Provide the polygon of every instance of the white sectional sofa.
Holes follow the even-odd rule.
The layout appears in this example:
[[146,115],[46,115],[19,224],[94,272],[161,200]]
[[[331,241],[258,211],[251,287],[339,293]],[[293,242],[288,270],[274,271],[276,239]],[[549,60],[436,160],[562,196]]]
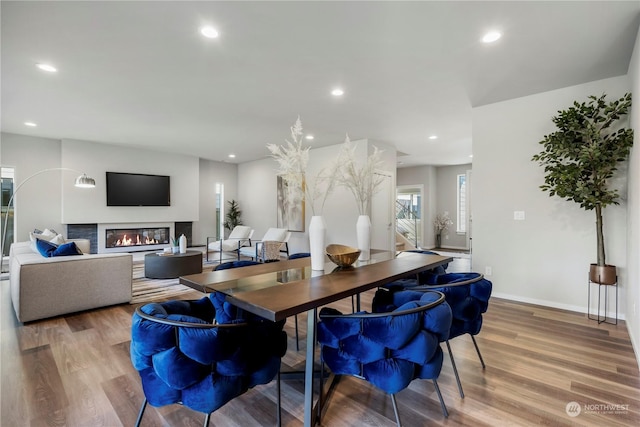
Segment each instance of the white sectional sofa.
[[9,265],[11,298],[18,321],[26,322],[94,308],[130,302],[132,295],[132,255],[127,253],[89,254],[88,240],[80,240],[75,243],[85,254],[47,258],[33,250],[30,242],[18,242],[11,245]]

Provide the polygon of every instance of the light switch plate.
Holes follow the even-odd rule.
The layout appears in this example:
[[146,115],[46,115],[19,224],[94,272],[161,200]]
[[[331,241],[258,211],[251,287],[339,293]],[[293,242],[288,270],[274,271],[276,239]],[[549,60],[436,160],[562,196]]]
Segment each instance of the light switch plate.
[[514,220],[525,220],[525,212],[523,211],[514,211]]

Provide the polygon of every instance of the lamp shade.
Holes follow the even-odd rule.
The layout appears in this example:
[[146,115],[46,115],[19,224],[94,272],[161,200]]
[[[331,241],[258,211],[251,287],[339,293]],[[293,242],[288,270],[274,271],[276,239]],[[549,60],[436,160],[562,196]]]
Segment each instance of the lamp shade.
[[83,173],[82,175],[77,177],[75,181],[75,187],[86,188],[94,188],[96,184],[94,179],[90,177]]

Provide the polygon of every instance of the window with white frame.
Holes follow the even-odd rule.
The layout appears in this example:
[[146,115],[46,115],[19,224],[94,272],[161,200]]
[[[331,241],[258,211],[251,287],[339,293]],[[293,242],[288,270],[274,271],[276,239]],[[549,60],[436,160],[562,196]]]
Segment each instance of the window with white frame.
[[217,238],[219,239],[224,238],[224,221],[223,219],[225,215],[224,206],[224,184],[220,183],[216,183],[215,186],[215,219]]
[[457,186],[457,222],[456,231],[459,233],[466,233],[467,206],[467,202],[466,179],[466,174],[458,174],[457,177],[456,188]]
[[[0,223],[2,223],[0,229],[5,239],[2,245],[4,253],[1,255],[5,256],[9,255],[9,248],[14,238],[14,206],[9,207],[8,204],[14,193],[14,168],[10,167],[1,167],[0,172],[1,202],[1,208]],[[4,228],[6,225],[6,231]]]

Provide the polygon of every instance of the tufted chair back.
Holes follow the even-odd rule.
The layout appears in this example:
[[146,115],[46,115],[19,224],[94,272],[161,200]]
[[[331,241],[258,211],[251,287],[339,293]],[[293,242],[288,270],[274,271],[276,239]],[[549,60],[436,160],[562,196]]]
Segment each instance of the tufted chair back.
[[215,267],[214,267],[213,271],[215,271],[235,268],[260,264],[259,262],[251,260],[238,260],[236,261],[230,261],[219,264]]
[[[209,296],[215,308],[216,312],[215,318],[217,323],[229,323],[235,320],[240,316],[243,316],[250,319],[259,319],[261,318],[250,313],[243,313],[242,310],[226,301],[226,297],[223,293],[213,292]],[[231,261],[219,264],[213,269],[214,271],[238,268],[261,264],[257,261],[249,260],[239,260],[237,261]]]
[[[430,284],[434,283],[434,282],[439,275],[445,274],[449,264],[447,263],[428,270],[421,272],[416,275],[409,278],[399,279],[386,286],[394,285],[398,285],[402,287],[409,287]],[[439,253],[427,250],[414,249],[403,251],[404,252],[408,252],[435,255],[440,255]]]
[[295,259],[311,257],[309,252],[299,252],[301,253],[296,253],[289,255],[288,259],[291,260]]
[[[420,284],[426,284],[432,281],[433,277],[438,275],[445,274],[449,264],[448,263],[420,273],[418,273],[418,280]],[[426,254],[436,255],[440,255],[439,253],[427,250],[413,249],[415,250],[409,250],[406,252],[412,252]]]
[[482,314],[487,311],[492,289],[492,282],[484,278],[481,274],[470,272],[468,273],[450,273],[438,276],[435,283],[427,289],[442,292],[451,307],[453,315],[452,325],[450,335],[450,339],[467,333],[472,335],[476,335],[480,332],[482,325]]
[[480,332],[482,324],[482,314],[486,312],[492,289],[492,283],[478,273],[471,272],[467,273],[451,273],[438,275],[431,286],[399,286],[401,282],[395,282],[388,286],[389,293],[378,292],[372,306],[374,312],[387,311],[414,299],[419,299],[422,292],[426,290],[442,292],[451,308],[453,317],[449,339],[468,333],[475,336]]
[[139,372],[145,397],[138,420],[139,425],[147,403],[157,407],[179,402],[194,410],[208,414],[204,422],[207,426],[210,414],[231,400],[257,385],[268,383],[278,375],[281,358],[286,351],[286,335],[282,330],[283,322],[274,323],[262,318],[238,319],[226,324],[212,324],[217,312],[210,298],[206,297],[196,301],[174,301],[148,304],[137,308],[132,320],[130,357],[134,368]]
[[[483,359],[474,337],[480,332],[483,320],[482,316],[487,310],[493,284],[479,273],[469,272],[467,273],[451,273],[438,275],[433,277],[433,285],[419,286],[405,286],[406,282],[398,281],[388,285],[386,289],[381,289],[377,292],[372,305],[374,312],[384,312],[404,304],[408,301],[419,300],[423,292],[439,291],[443,293],[447,302],[451,308],[453,317],[449,336],[449,340],[465,334],[470,334],[479,357],[483,368],[486,368]],[[449,342],[447,341],[447,345],[458,384],[460,394],[463,398],[464,395]]]
[[436,382],[442,366],[443,356],[439,343],[448,339],[451,322],[451,311],[441,292],[424,292],[419,299],[410,301],[389,312],[343,314],[333,309],[327,308],[321,309],[318,327],[318,341],[321,345],[322,359],[333,373],[340,375],[351,375],[364,379],[385,392],[391,394],[393,404],[396,409],[394,394],[407,387],[413,379],[433,379],[445,417],[447,412]]

